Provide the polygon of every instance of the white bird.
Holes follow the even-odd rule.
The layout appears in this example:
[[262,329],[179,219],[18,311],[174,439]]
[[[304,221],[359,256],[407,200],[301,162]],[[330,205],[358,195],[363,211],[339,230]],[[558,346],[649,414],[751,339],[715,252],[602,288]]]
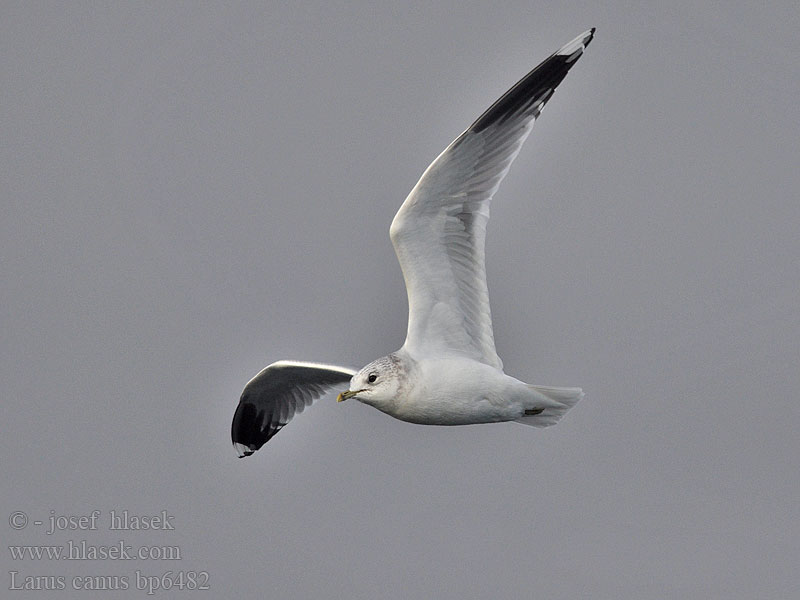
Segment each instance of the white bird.
[[541,427],[553,425],[584,396],[581,389],[530,385],[505,374],[495,349],[485,272],[484,249],[490,202],[547,101],[594,37],[594,28],[575,38],[541,63],[501,97],[435,159],[405,200],[391,223],[390,236],[405,279],[409,309],[407,337],[400,350],[376,360],[357,371],[344,367],[297,361],[278,361],[264,368],[244,387],[232,424],[232,441],[241,458],[254,453],[302,410],[331,389],[349,382],[349,388],[338,395],[338,401],[354,398],[406,422],[437,425],[455,425],[510,421]]

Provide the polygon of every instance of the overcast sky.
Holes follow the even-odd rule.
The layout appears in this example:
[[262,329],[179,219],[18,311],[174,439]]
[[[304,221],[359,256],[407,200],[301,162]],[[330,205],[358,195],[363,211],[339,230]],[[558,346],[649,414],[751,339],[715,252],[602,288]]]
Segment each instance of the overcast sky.
[[[308,598],[787,599],[800,589],[800,434],[800,285],[800,111],[799,13],[795,2],[550,3],[399,3],[392,8],[350,1],[305,3],[0,3],[0,296],[3,400],[0,522],[3,544],[179,546],[182,560],[16,560],[1,546],[0,590],[37,576],[63,577],[64,591],[17,593],[8,597],[97,598],[76,589],[87,575],[127,577],[129,590],[108,597],[147,597],[136,577],[206,571],[211,592],[183,591],[183,598]],[[553,51],[593,25],[597,37],[550,102],[494,200],[487,238],[487,268],[497,347],[507,373],[532,383],[582,386],[587,395],[557,427],[541,430],[509,424],[442,428],[405,424],[360,403],[320,399],[250,459],[238,460],[230,442],[230,422],[242,387],[262,366],[284,357],[360,366],[403,345],[407,312],[405,288],[387,233],[393,214],[430,161],[514,82]],[[170,516],[174,531],[109,531],[110,512]],[[96,529],[47,532],[50,517],[87,515],[100,510]]]

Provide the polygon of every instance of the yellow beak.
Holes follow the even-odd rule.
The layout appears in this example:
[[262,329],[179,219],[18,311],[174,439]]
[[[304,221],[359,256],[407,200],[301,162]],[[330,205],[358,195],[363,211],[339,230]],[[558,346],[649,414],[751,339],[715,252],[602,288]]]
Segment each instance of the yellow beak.
[[358,391],[352,391],[348,390],[339,394],[337,398],[337,402],[342,402],[353,396],[357,395]]

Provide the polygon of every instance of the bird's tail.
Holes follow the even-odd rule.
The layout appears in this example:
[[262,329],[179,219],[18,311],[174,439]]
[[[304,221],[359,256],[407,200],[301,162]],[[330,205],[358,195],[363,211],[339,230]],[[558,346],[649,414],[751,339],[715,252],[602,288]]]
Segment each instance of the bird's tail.
[[526,410],[526,414],[515,422],[536,427],[548,427],[556,424],[564,415],[570,409],[585,395],[580,388],[549,387],[527,384],[529,389],[535,393],[537,397],[533,409]]

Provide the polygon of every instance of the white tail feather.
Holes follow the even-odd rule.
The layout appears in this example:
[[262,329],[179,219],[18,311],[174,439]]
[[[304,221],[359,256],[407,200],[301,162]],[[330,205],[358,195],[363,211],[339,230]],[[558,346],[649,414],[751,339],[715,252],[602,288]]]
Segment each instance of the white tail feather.
[[548,427],[556,424],[563,417],[565,413],[577,403],[585,395],[580,388],[565,388],[541,386],[528,384],[528,387],[533,391],[543,396],[543,409],[541,413],[526,415],[515,421],[516,422],[535,427]]

